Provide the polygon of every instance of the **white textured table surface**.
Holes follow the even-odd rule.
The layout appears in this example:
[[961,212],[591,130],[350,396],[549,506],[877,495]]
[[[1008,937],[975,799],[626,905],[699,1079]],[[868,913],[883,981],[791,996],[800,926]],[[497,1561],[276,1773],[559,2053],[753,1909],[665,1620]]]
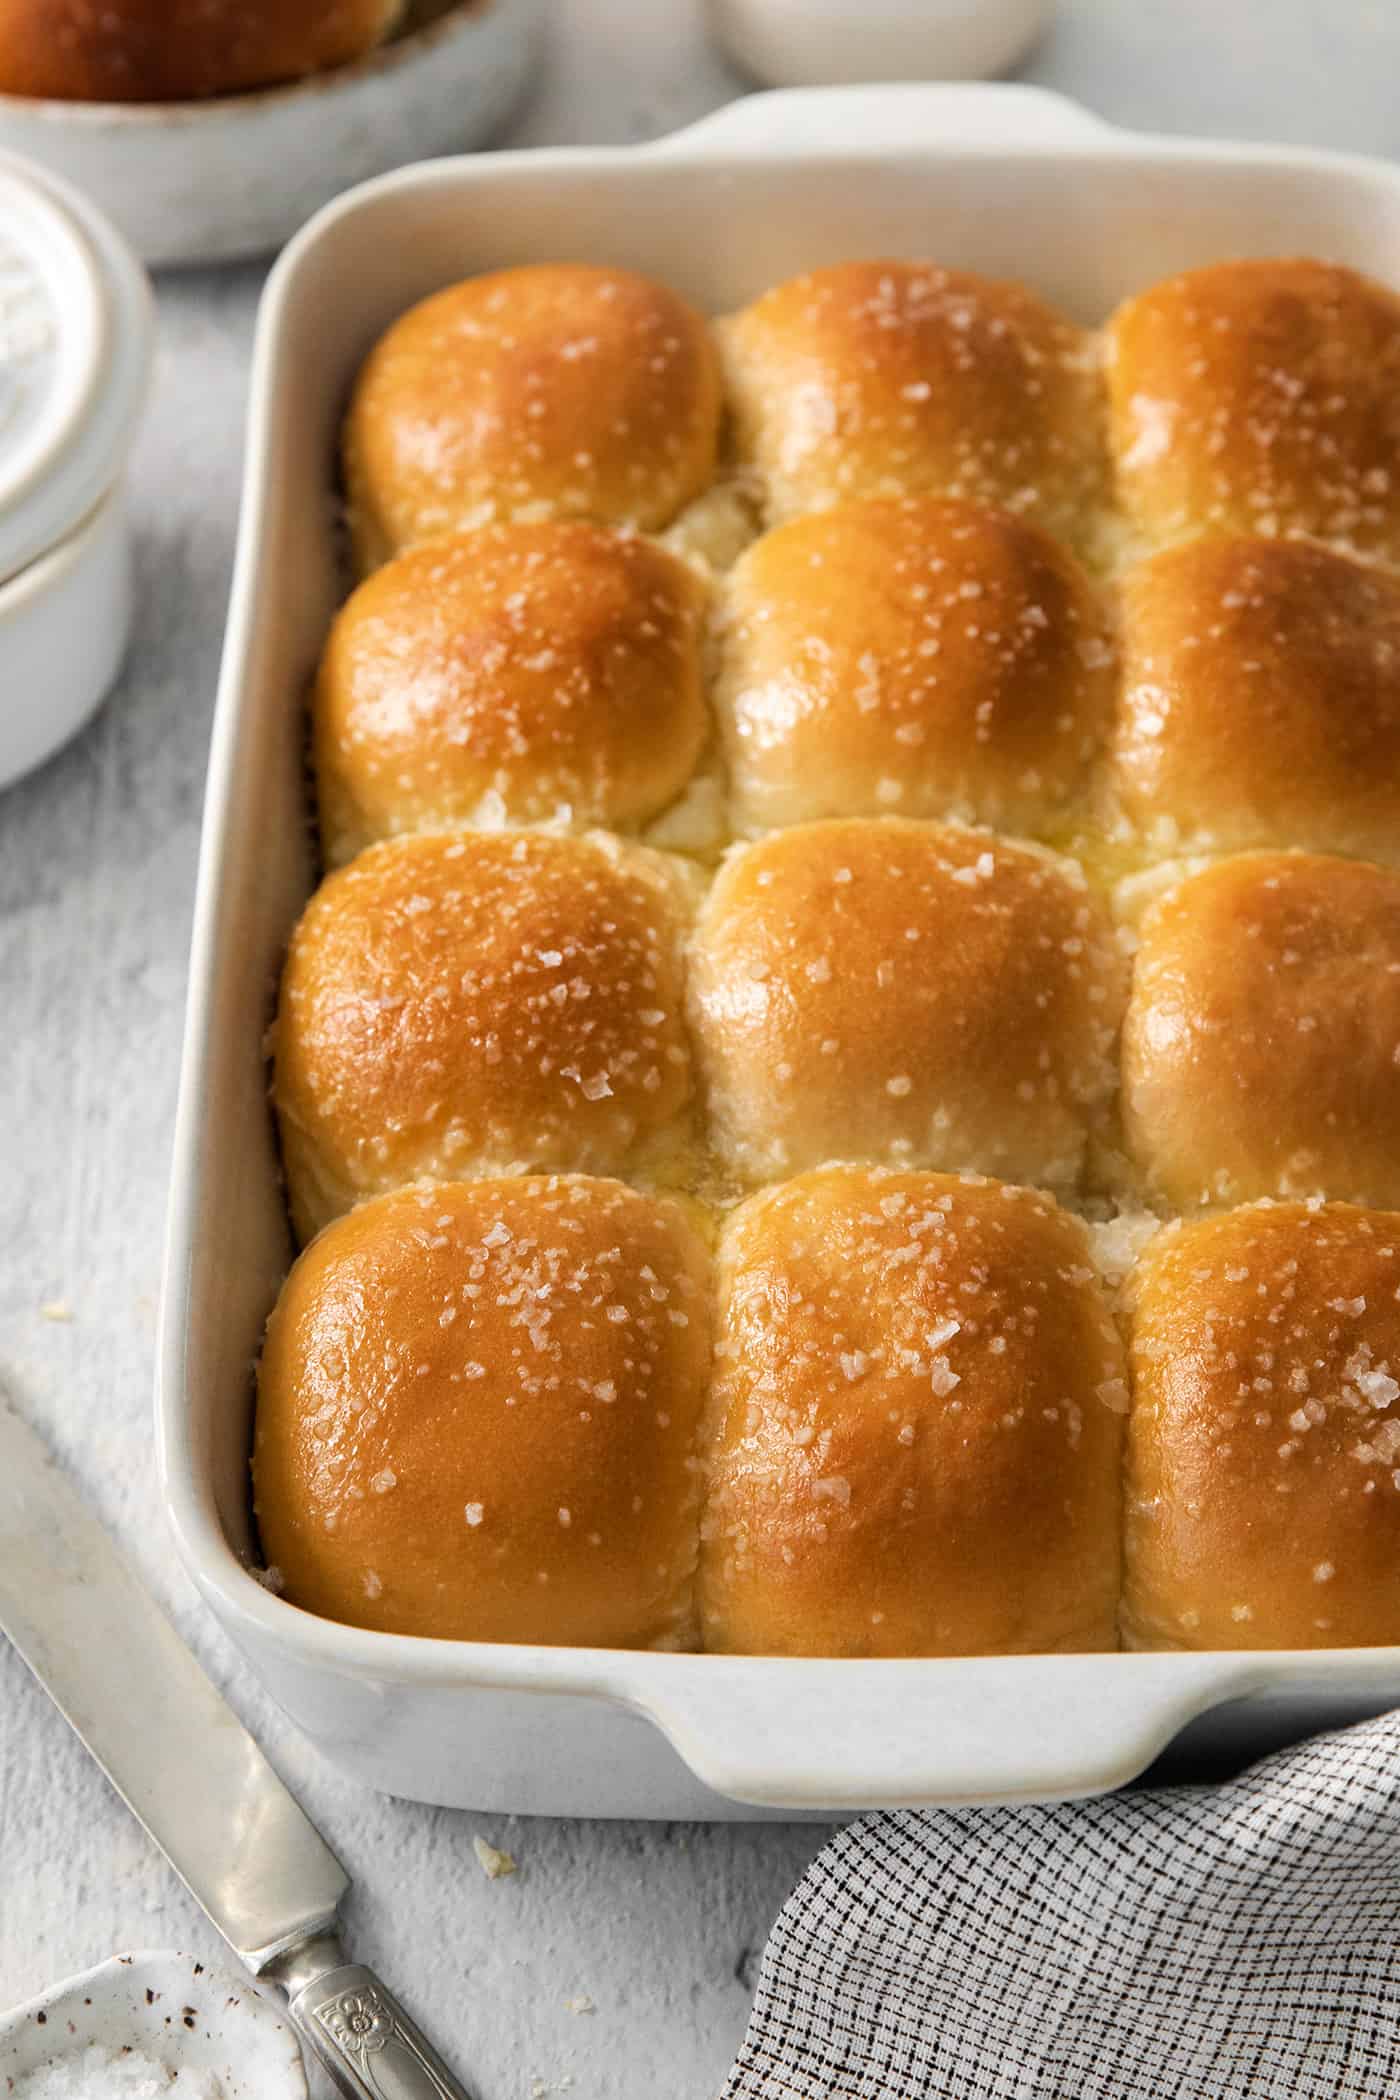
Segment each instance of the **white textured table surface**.
[[[418,1808],[362,1794],[326,1769],[247,1680],[173,1564],[156,1504],[149,1427],[154,1321],[202,779],[235,524],[247,362],[260,270],[167,280],[154,404],[134,465],[142,601],[129,671],[102,716],[74,748],[0,799],[0,1371],[29,1417],[41,1423],[356,1877],[350,1920],[355,1947],[397,1983],[488,2100],[570,2091],[580,2100],[703,2100],[715,2091],[741,2032],[757,1948],[817,1834],[797,1828],[510,1823]],[[1395,150],[1400,140],[1393,85],[1396,32],[1392,0],[1278,0],[1271,6],[1223,0],[1074,0],[1028,73],[1128,122]],[[0,1646],[0,2006],[123,1947],[177,1945],[217,1959],[215,1937],[9,1651]],[[701,40],[696,9],[680,0],[560,0],[546,72],[512,136],[519,144],[642,139],[699,116],[739,87]],[[515,1878],[488,1883],[470,1847],[477,1832],[508,1846],[521,1862]]]

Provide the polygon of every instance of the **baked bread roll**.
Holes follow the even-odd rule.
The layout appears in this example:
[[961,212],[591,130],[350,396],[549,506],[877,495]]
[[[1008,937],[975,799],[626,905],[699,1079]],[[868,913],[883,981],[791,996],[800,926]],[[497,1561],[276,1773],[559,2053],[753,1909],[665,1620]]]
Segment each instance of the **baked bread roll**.
[[682,1016],[681,944],[690,909],[686,871],[662,856],[594,837],[469,834],[394,840],[371,848],[320,886],[292,935],[273,1035],[274,1094],[294,1223],[301,1239],[365,1196],[417,1179],[502,1174],[537,1168],[581,1171],[661,1170],[687,1135],[692,1066]]
[[526,825],[547,821],[634,831],[678,797],[689,781],[708,734],[701,665],[704,591],[691,568],[646,539],[572,521],[502,525],[436,539],[402,554],[363,583],[340,612],[322,658],[313,707],[314,750],[323,845],[333,865],[380,837],[459,825]]
[[1132,527],[1154,545],[1206,531],[1309,535],[1400,559],[1400,298],[1377,282],[1323,261],[1293,259],[1223,262],[1165,280],[1120,307],[1107,328],[1111,442],[1115,451],[1118,499]]
[[664,526],[713,479],[721,405],[718,362],[705,320],[668,288],[626,271],[580,264],[528,265],[467,279],[419,303],[390,328],[370,353],[354,389],[345,429],[344,464],[353,540],[362,570],[435,533],[501,520],[575,516],[652,531]]
[[1400,871],[1325,856],[1259,853],[1228,859],[1181,883],[1150,907],[1144,919],[1123,1034],[1123,1119],[1127,1142],[1153,1193],[1179,1208],[1312,1193],[1381,1204],[1400,1204]]
[[933,494],[998,505],[1032,517],[1077,544],[1093,540],[1105,485],[1101,384],[1091,340],[1026,288],[920,262],[871,261],[836,264],[784,282],[720,325],[738,456],[763,478],[770,524],[850,498]]
[[1114,654],[1105,610],[1078,564],[1041,531],[1009,514],[958,502],[917,499],[846,504],[781,525],[748,550],[730,577],[716,694],[737,829],[750,832],[835,815],[951,816],[1032,833],[1056,824],[1080,795],[1111,718]]
[[1143,1648],[1307,1648],[1396,1643],[1400,1633],[1400,1215],[1332,1205],[1259,1205],[1169,1230],[1152,1243],[1128,1289],[1134,1403],[1129,1426],[1123,1624],[1127,1645]]
[[744,1183],[776,1179],[831,1160],[989,1171],[1065,1189],[1077,1184],[1090,1132],[1115,1085],[1112,1054],[1123,994],[1114,935],[1075,862],[957,827],[889,820],[819,822],[773,834],[727,859],[701,912],[693,942],[690,984],[693,1032],[708,1094],[712,1139],[726,1168]]
[[937,1175],[838,1168],[804,1176],[752,1198],[727,1220],[718,1256],[718,1370],[705,1441],[709,1485],[702,1527],[700,1599],[705,1645],[727,1652],[852,1656],[953,1655],[1112,1649],[1116,1644],[1120,1535],[1120,1444],[1127,1399],[1121,1344],[1078,1222],[1029,1190]]
[[1123,678],[1109,773],[1113,802],[1139,836],[1165,850],[1293,845],[1387,859],[1400,858],[1400,577],[1307,542],[1250,538],[1197,540],[1162,554],[1131,572],[1122,588]]
[[199,0],[198,6],[176,6],[161,0],[0,0],[0,93],[54,99],[105,102],[152,102],[209,97],[275,85],[347,63],[371,50],[399,22],[404,0]]
[[270,1321],[259,1367],[254,1469],[256,1509],[263,1547],[292,1604],[333,1619],[381,1631],[451,1639],[674,1648],[692,1640],[697,1530],[696,1428],[710,1373],[710,1299],[706,1248],[684,1207],[607,1182],[567,1176],[405,1188],[366,1204],[324,1232],[291,1271]]

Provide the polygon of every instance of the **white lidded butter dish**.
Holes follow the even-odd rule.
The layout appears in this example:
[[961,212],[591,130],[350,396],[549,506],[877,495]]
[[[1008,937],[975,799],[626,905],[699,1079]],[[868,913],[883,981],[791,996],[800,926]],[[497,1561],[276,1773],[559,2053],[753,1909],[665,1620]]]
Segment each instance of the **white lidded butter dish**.
[[0,154],[0,692],[0,787],[35,767],[77,731],[96,709],[118,672],[130,633],[132,588],[123,478],[149,380],[154,331],[149,290],[138,263],[102,216],[74,192],[15,157]]
[[107,2096],[161,2094],[171,2100],[307,2100],[305,2074],[293,2029],[248,1982],[184,1954],[139,1952],[119,1955],[0,2015],[0,2089],[20,2100],[107,2100]]

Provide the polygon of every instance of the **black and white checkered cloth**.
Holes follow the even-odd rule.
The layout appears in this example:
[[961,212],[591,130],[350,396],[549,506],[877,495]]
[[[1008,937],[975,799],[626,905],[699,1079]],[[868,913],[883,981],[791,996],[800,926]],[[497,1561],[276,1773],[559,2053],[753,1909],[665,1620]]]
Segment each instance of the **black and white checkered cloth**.
[[1272,1757],[1225,1786],[1122,1795],[1066,1806],[882,1813],[849,1826],[824,1848],[786,1905],[766,1949],[748,2035],[722,2100],[1266,2100],[1400,2096],[1400,1713]]

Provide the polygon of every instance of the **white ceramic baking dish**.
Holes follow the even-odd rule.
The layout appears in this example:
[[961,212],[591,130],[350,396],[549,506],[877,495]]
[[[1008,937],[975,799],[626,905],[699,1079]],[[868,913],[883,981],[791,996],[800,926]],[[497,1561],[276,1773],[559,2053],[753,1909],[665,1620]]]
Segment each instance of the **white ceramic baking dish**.
[[813,91],[753,98],[657,146],[448,160],[388,176],[333,205],[294,241],[268,285],[256,351],[244,510],[210,769],[163,1315],[159,1442],[166,1495],[181,1552],[218,1619],[287,1712],[337,1766],[378,1788],[442,1803],[518,1811],[679,1817],[853,1810],[865,1805],[1065,1796],[1126,1782],[1184,1730],[1194,1756],[1232,1756],[1400,1700],[1400,1650],[854,1662],[700,1657],[442,1643],[364,1632],[304,1615],[262,1588],[249,1571],[249,1365],[290,1254],[268,1112],[260,1038],[287,935],[312,881],[302,770],[304,688],[340,590],[330,491],[337,423],[353,371],[377,334],[416,298],[466,273],[515,262],[579,256],[660,274],[707,309],[728,309],[799,268],[853,255],[921,255],[1025,279],[1088,321],[1127,292],[1180,267],[1245,253],[1320,252],[1400,282],[1400,170],[1342,157],[1129,136],[1038,90],[1000,86]]

